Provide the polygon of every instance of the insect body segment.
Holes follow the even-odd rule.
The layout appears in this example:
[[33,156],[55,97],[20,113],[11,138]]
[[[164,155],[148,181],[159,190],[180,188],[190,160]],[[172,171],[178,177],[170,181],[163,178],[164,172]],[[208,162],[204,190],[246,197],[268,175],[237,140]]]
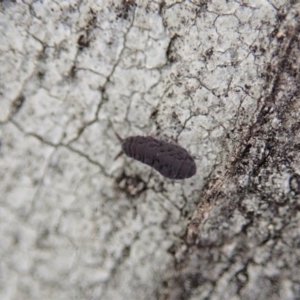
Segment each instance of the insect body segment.
[[147,136],[148,137],[140,136],[134,136],[121,140],[123,150],[126,155],[152,167],[164,176],[171,179],[183,179],[191,177],[196,174],[196,165],[194,160],[190,154],[185,149],[178,145],[173,144]]

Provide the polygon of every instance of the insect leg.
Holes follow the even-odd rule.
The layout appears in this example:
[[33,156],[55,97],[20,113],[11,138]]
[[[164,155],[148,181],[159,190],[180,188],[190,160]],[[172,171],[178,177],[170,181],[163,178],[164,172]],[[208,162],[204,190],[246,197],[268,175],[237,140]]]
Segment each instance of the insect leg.
[[115,160],[116,160],[123,154],[125,153],[121,150],[116,156],[114,159]]

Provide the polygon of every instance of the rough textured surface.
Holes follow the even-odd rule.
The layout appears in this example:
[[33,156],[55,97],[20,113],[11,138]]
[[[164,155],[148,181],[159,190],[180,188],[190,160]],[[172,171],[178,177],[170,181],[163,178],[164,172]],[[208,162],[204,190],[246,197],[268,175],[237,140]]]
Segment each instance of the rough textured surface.
[[[227,1],[223,0],[142,2],[128,1],[49,1],[18,0],[0,2],[0,299],[296,299],[300,298],[300,236],[299,87],[300,43],[299,4],[293,0]],[[176,140],[197,158],[198,175],[183,182],[174,182],[124,157],[114,160],[121,148],[114,132],[122,136],[154,134],[169,141]]]

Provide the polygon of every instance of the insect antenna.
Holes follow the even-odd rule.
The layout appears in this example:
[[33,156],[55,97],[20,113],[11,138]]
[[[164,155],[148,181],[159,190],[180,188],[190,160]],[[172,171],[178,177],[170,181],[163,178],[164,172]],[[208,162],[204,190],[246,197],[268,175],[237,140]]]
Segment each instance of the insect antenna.
[[119,141],[122,143],[124,139],[121,138],[120,135],[115,132],[115,134]]
[[[117,137],[120,142],[121,143],[125,140],[121,138],[120,135],[115,132],[116,137]],[[116,156],[114,159],[114,160],[118,160],[116,159],[119,158],[123,153],[122,149]]]

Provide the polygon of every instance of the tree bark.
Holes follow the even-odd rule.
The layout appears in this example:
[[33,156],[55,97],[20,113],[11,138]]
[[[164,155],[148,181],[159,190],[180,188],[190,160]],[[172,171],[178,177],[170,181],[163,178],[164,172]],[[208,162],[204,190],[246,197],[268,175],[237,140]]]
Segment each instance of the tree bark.
[[[300,299],[300,121],[300,4],[296,1],[275,0],[253,1],[88,1],[49,1],[18,0],[0,2],[0,192],[0,299],[250,299]],[[124,156],[116,157],[122,148],[115,132],[122,137],[134,135],[155,135],[162,139],[179,143],[195,157],[198,171],[195,177],[182,181],[174,181],[164,178],[152,169]]]

